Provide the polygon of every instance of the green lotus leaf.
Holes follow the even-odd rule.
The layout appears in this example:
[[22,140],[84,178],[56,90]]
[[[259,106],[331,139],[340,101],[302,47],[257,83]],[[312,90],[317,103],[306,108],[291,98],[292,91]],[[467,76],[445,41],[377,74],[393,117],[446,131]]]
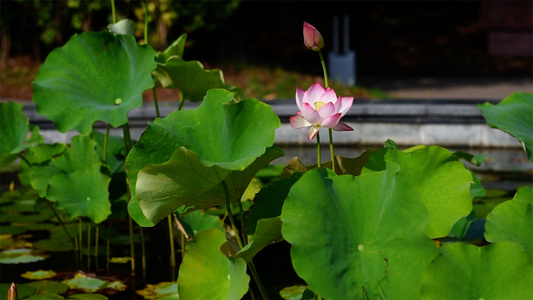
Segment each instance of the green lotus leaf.
[[424,226],[429,222],[427,211],[419,193],[409,184],[400,178],[398,165],[388,162],[385,171],[363,174],[359,176],[344,175],[338,176],[328,169],[314,169],[306,173],[292,187],[284,204],[281,216],[283,237],[291,244],[291,255],[293,266],[298,275],[308,283],[310,289],[322,297],[329,299],[356,299],[397,298],[420,299],[420,279],[423,271],[437,253],[436,245],[424,234]]
[[[46,196],[46,189],[47,183],[53,174],[58,171],[56,167],[49,167],[49,161],[62,155],[67,148],[65,144],[56,143],[54,144],[39,144],[28,149],[25,154],[19,165],[19,178],[22,184],[27,185],[32,185],[32,187],[36,189],[41,197]],[[32,181],[32,175],[33,177],[33,184]]]
[[161,64],[165,65],[164,64],[173,56],[183,57],[186,39],[187,38],[187,34],[185,33],[181,35],[168,47],[162,52],[157,52],[155,56],[155,59],[158,64],[158,67],[157,72],[162,72],[163,70],[160,65]]
[[[59,208],[66,210],[72,218],[79,216],[86,216],[97,222],[103,221],[110,213],[110,207],[108,187],[110,178],[101,172],[102,164],[96,150],[96,143],[88,136],[74,136],[71,141],[71,147],[64,151],[62,155],[46,163],[32,166],[30,171],[31,185],[39,191],[39,195],[57,203]],[[48,155],[58,153],[61,147],[41,147]]]
[[267,246],[276,243],[280,242],[284,240],[281,232],[281,228],[282,224],[279,216],[274,218],[260,219],[257,223],[257,228],[253,237],[248,245],[247,245],[236,254],[237,257],[241,257],[247,262],[251,261],[254,256],[261,250]]
[[[106,162],[109,167],[112,175],[113,174],[121,173],[125,172],[125,166],[124,168],[125,160],[124,140],[122,137],[114,136],[108,136],[107,147],[107,153]],[[97,144],[97,150],[100,158],[103,162],[104,154],[103,152],[104,148],[104,144],[105,134],[98,132],[93,132],[93,137]]]
[[486,217],[487,221],[485,224],[485,239],[490,242],[513,241],[522,244],[528,251],[533,251],[533,187],[522,187],[517,192],[512,200],[504,202],[495,207]]
[[[195,164],[200,163],[206,168],[215,168],[229,170],[244,170],[260,156],[264,154],[267,148],[273,144],[276,127],[280,126],[279,119],[270,106],[255,99],[245,99],[239,102],[234,102],[232,93],[222,89],[209,90],[201,105],[195,110],[176,111],[163,118],[159,118],[149,125],[126,159],[126,171],[129,178],[132,199],[128,205],[128,209],[133,219],[142,226],[154,226],[153,220],[148,220],[139,206],[136,189],[139,171],[151,164],[151,168],[157,170],[157,164],[165,163],[175,154],[175,159],[196,156]],[[168,177],[172,177],[174,173],[180,173],[175,169]],[[190,175],[182,173],[177,175],[186,177]],[[182,146],[187,149],[178,150]],[[233,183],[228,182],[228,187]]]
[[178,214],[177,217],[190,238],[194,237],[200,232],[204,230],[216,228],[215,229],[223,230],[223,226],[221,220],[216,216],[210,215],[205,213],[201,211],[194,211],[181,217]]
[[158,79],[162,86],[166,88],[179,89],[183,94],[184,98],[194,102],[201,101],[209,89],[221,88],[225,88],[224,78],[221,70],[217,69],[209,70],[205,70],[202,64],[198,61],[184,61],[181,57],[173,55],[169,57],[164,64],[162,63],[158,63],[157,68],[153,73],[154,77]]
[[65,210],[72,219],[81,216],[87,217],[97,223],[104,221],[111,213],[111,205],[109,198],[108,186],[111,179],[100,172],[100,164],[94,164],[88,169],[66,173],[62,171],[55,174],[50,180],[47,198],[56,202],[58,208]]
[[200,232],[192,242],[187,243],[185,256],[179,270],[178,281],[178,292],[181,299],[241,299],[244,294],[248,291],[249,277],[246,273],[246,264],[243,259],[224,256],[220,250],[220,246],[226,242],[225,233],[217,229],[211,229]]
[[180,207],[185,206],[186,210],[198,210],[226,203],[225,193],[223,183],[227,185],[231,202],[240,200],[254,174],[273,160],[279,158],[283,153],[276,148],[268,148],[267,153],[257,159],[244,170],[229,170],[215,165],[206,167],[193,152],[183,147],[179,147],[166,164],[150,165],[139,171],[137,180],[136,191],[139,206],[148,220],[155,224]]
[[503,99],[498,105],[493,105],[489,103],[481,104],[478,105],[478,109],[480,109],[488,125],[493,128],[497,128],[515,137],[521,142],[529,160],[533,162],[533,94],[529,93],[514,93]]
[[531,285],[533,278],[533,255],[516,242],[499,242],[482,247],[479,247],[464,243],[453,243],[441,246],[439,254],[423,273],[422,280],[422,298],[427,299],[533,299],[533,291]]
[[[346,174],[355,176],[359,175],[367,162],[370,158],[374,150],[369,149],[364,152],[358,157],[354,158],[349,158],[338,156],[335,157],[336,174],[340,175],[344,175]],[[285,167],[281,176],[286,177],[292,176],[296,172],[305,172],[315,168],[319,165],[315,164],[310,166],[306,166],[301,163],[297,157],[294,157]],[[322,167],[331,168],[331,161],[329,161],[321,164]]]
[[261,219],[279,217],[281,214],[283,204],[292,186],[302,175],[298,174],[291,177],[280,180],[270,185],[263,187],[256,195],[254,199],[254,203],[250,210],[245,215],[244,221],[247,235],[254,235],[256,230],[257,222]]
[[98,120],[106,122],[115,127],[125,124],[128,120],[128,113],[131,109],[142,105],[142,92],[154,86],[151,73],[157,67],[154,59],[155,51],[148,45],[138,45],[133,36],[125,35],[115,35],[109,32],[89,32],[73,35],[65,45],[52,51],[39,69],[35,80],[33,97],[38,113],[53,121],[59,131],[64,132],[74,129],[83,134],[90,133],[93,123]]
[[380,149],[374,153],[365,166],[363,173],[383,170],[387,161],[399,164],[401,168],[398,176],[413,185],[421,195],[429,214],[430,221],[426,227],[426,232],[430,238],[446,237],[454,225],[460,219],[468,215],[472,210],[472,196],[470,190],[473,181],[471,172],[455,157],[447,149],[437,146],[419,146],[403,151],[387,148]]
[[0,103],[0,127],[2,130],[2,134],[0,137],[0,169],[4,168],[12,162],[18,157],[18,153],[36,143],[42,142],[43,138],[39,134],[38,128],[30,125],[27,117],[23,112],[24,105],[22,104],[9,101]]

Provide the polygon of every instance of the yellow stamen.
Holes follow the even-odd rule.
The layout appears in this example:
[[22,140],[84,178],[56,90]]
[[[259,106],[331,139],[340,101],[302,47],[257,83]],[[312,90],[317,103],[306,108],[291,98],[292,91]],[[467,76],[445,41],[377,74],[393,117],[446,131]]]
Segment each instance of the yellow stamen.
[[325,102],[318,101],[314,103],[316,111],[319,111],[322,106],[326,104]]

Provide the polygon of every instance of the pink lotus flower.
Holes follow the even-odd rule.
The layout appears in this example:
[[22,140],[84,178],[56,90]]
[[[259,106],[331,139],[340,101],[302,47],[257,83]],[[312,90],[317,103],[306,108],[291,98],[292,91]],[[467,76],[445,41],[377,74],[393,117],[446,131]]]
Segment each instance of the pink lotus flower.
[[297,129],[312,126],[308,132],[307,136],[308,140],[312,140],[317,134],[320,127],[324,127],[339,131],[350,131],[354,129],[344,123],[339,121],[348,111],[351,107],[353,103],[353,97],[337,97],[335,91],[329,87],[325,89],[318,83],[315,83],[305,92],[297,86],[296,93],[296,102],[299,110],[295,116],[290,117],[290,123],[292,127]]
[[306,22],[304,22],[303,32],[304,38],[304,43],[306,47],[313,50],[314,51],[318,51],[324,47],[324,41],[322,36],[320,32],[313,26]]

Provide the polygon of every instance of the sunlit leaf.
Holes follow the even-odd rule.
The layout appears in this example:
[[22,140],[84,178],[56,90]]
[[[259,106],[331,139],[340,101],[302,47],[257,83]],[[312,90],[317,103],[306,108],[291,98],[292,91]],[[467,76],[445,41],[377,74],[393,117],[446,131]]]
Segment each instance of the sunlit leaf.
[[393,162],[400,165],[399,178],[411,183],[421,195],[429,214],[430,221],[426,227],[426,232],[430,238],[446,237],[454,225],[459,219],[469,214],[472,210],[472,196],[470,190],[473,181],[471,172],[456,158],[446,149],[438,146],[418,146],[402,151],[386,148],[381,149],[373,153],[362,173],[383,170],[386,162]]
[[443,245],[440,249],[440,253],[424,272],[422,278],[422,298],[427,299],[533,299],[533,291],[531,285],[533,278],[533,255],[518,244],[513,242],[500,242],[481,247],[463,243],[454,243]]
[[492,212],[487,215],[485,226],[485,238],[490,242],[513,241],[518,243],[525,247],[528,251],[533,251],[533,187],[522,187],[517,192],[512,200],[504,202],[495,207]]
[[74,129],[83,134],[90,133],[93,123],[98,120],[106,122],[115,127],[125,124],[128,120],[128,113],[131,109],[142,105],[142,92],[154,86],[151,73],[156,67],[154,59],[155,51],[148,45],[138,45],[133,36],[125,35],[116,35],[106,31],[100,32],[88,32],[73,35],[64,46],[53,50],[39,69],[35,80],[33,97],[38,113],[53,121],[59,131],[64,132]]
[[397,164],[388,162],[385,171],[362,174],[356,177],[349,175],[336,176],[330,169],[314,169],[306,173],[292,187],[284,204],[281,216],[283,237],[291,244],[291,256],[294,268],[298,275],[309,284],[310,289],[322,297],[330,299],[399,298],[420,299],[419,285],[422,272],[437,253],[436,245],[424,234],[424,227],[428,222],[427,211],[419,193],[409,184],[400,178],[400,168]]
[[[239,102],[232,101],[233,94],[225,90],[220,89],[209,91],[201,105],[195,110],[176,111],[164,118],[158,119],[147,128],[128,156],[126,162],[132,198],[128,206],[129,214],[142,226],[151,226],[183,204],[198,209],[208,207],[226,202],[220,182],[226,180],[232,201],[240,199],[249,182],[258,171],[283,153],[278,149],[268,148],[274,141],[275,130],[280,124],[279,119],[269,106],[256,99],[245,99]],[[139,179],[141,172],[143,180]]]
[[131,20],[127,19],[123,19],[118,21],[118,22],[113,24],[109,24],[108,27],[109,31],[115,34],[121,34],[134,36],[135,34],[135,22]]
[[490,127],[497,128],[517,138],[522,144],[529,160],[533,162],[533,94],[529,93],[514,93],[503,99],[498,105],[493,105],[489,103],[479,104],[478,107],[481,111],[487,123]]
[[155,56],[155,60],[157,61],[158,65],[158,72],[161,72],[163,70],[159,64],[163,64],[164,65],[170,57],[174,56],[183,57],[185,44],[187,36],[186,32],[185,34],[180,35],[175,41],[162,52],[157,52]]
[[280,242],[284,240],[281,232],[281,228],[282,224],[279,216],[274,218],[262,219],[258,220],[257,224],[257,228],[250,242],[242,249],[235,255],[242,258],[247,262],[251,261],[254,256],[261,250],[267,246],[276,243]]
[[240,299],[248,290],[249,277],[246,273],[246,264],[244,260],[240,258],[233,258],[224,256],[220,250],[220,246],[226,241],[225,234],[223,231],[216,229],[211,229],[200,232],[195,239],[187,244],[185,257],[180,267],[178,278],[178,292],[181,299]]
[[202,64],[198,61],[186,61],[178,56],[171,56],[163,63],[158,63],[157,68],[153,73],[153,74],[159,81],[163,87],[168,88],[178,89],[183,93],[184,98],[194,102],[201,101],[209,89],[221,88],[225,88],[224,78],[221,70],[217,69],[209,70],[205,70]]

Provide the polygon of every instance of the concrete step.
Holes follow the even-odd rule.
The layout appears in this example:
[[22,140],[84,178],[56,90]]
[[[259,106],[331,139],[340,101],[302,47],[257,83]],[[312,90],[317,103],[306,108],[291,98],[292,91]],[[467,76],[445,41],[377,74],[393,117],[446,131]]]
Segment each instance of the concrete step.
[[[334,140],[336,145],[381,145],[388,139],[392,139],[400,146],[409,146],[421,144],[460,147],[490,147],[521,148],[522,146],[516,139],[505,133],[487,126],[481,113],[477,108],[478,104],[488,102],[495,104],[499,101],[481,99],[477,100],[470,99],[460,100],[405,99],[399,100],[362,100],[356,99],[352,107],[343,120],[352,127],[355,131],[343,132],[334,132]],[[282,121],[281,127],[277,130],[275,143],[279,145],[314,145],[317,141],[307,141],[306,136],[307,129],[293,129],[289,123],[290,116],[295,115],[298,108],[293,99],[266,101]],[[53,123],[44,117],[37,114],[35,106],[29,104],[24,110],[31,123],[39,126],[46,142],[68,142],[77,132],[62,134],[56,131]],[[131,110],[129,115],[132,138],[138,139],[148,123],[155,119],[156,113],[153,103],[145,103],[142,107]],[[166,101],[160,103],[160,112],[163,117],[178,109],[180,103],[176,101]],[[104,131],[107,125],[98,121],[95,125],[96,130]],[[200,104],[186,102],[185,109],[193,109]],[[112,134],[121,135],[122,129],[113,129]],[[327,137],[327,130],[321,129],[322,136]],[[328,143],[328,138],[322,138],[323,143]]]

